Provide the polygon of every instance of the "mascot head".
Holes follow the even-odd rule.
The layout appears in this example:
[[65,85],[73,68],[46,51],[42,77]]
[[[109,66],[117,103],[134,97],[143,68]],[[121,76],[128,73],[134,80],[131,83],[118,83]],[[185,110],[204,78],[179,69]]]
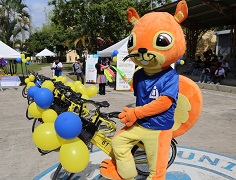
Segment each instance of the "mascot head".
[[174,16],[166,12],[152,12],[147,14],[140,18],[138,14],[135,9],[131,8],[127,9],[127,19],[134,27],[129,38],[128,45],[128,49],[129,55],[125,58],[131,58],[134,63],[144,68],[145,72],[154,73],[161,71],[169,66],[174,63],[182,57],[186,49],[186,44],[185,39],[180,23],[186,19],[188,14],[188,10],[186,2],[182,0],[178,3],[175,14]]

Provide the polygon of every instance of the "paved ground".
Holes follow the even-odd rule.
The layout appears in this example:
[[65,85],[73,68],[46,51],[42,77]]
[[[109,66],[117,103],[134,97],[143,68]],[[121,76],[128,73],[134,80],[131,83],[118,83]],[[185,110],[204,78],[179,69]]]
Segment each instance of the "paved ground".
[[[27,108],[27,102],[21,95],[22,87],[15,88],[11,87],[9,88],[4,88],[3,92],[0,91],[1,108],[0,125],[1,129],[0,134],[0,179],[7,180],[31,180],[36,176],[46,169],[59,162],[58,153],[54,152],[44,156],[40,155],[33,143],[31,129],[32,121],[28,121],[25,116],[25,112]],[[236,150],[235,152],[236,143],[235,139],[236,135],[236,118],[236,94],[202,89],[203,99],[203,110],[200,118],[194,127],[189,131],[177,139],[179,146],[187,146],[193,148],[197,148],[222,154],[236,158]],[[110,111],[121,111],[124,106],[134,106],[135,99],[134,98],[132,92],[121,91],[116,91],[111,88],[107,88],[107,94],[103,96],[98,95],[91,99],[99,101],[108,100],[111,104],[109,108],[103,110]],[[51,73],[49,68],[42,68],[44,69],[40,72],[48,77]],[[119,128],[122,127],[118,122]]]

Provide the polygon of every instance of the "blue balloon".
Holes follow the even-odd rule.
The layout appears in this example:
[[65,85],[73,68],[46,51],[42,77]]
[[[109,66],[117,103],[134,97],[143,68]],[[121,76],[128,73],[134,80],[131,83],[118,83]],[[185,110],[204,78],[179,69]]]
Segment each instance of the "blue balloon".
[[38,106],[43,109],[47,109],[48,108],[52,105],[54,98],[53,93],[47,88],[39,88],[34,94],[34,100],[37,105]]
[[16,61],[19,63],[23,62],[22,61],[22,59],[20,58],[16,58]]
[[112,56],[111,54],[112,57],[117,56],[118,52],[119,51],[115,50],[112,52]]
[[28,61],[24,64],[29,65],[31,63]]
[[81,132],[82,128],[82,122],[79,116],[72,112],[65,112],[61,114],[56,118],[54,125],[56,133],[62,138],[69,140],[72,139],[76,138]]
[[32,86],[28,89],[27,93],[29,97],[34,99],[34,96],[35,92],[40,88],[36,86]]

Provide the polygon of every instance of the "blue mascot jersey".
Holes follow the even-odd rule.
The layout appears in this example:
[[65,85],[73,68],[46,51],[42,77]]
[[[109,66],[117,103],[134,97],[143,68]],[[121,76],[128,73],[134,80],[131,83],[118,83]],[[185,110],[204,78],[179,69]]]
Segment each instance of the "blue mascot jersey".
[[174,69],[170,68],[151,76],[146,75],[143,69],[143,68],[134,73],[133,82],[134,94],[136,97],[136,106],[142,106],[149,103],[153,100],[157,99],[160,96],[168,96],[174,99],[175,101],[174,102],[169,109],[159,114],[143,118],[144,119],[138,119],[137,122],[140,125],[146,128],[157,130],[166,130],[171,129],[174,123],[174,111],[176,107],[176,103],[178,98],[179,82],[179,77],[177,73]]

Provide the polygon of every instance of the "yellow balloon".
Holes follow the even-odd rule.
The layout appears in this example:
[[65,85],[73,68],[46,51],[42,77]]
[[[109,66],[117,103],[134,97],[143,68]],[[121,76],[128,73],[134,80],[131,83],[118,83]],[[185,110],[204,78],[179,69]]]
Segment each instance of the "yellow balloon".
[[39,148],[43,150],[54,150],[60,147],[61,146],[61,142],[60,138],[57,134],[54,127],[54,123],[44,123],[40,125],[34,130],[34,131],[32,136],[34,144]]
[[89,86],[86,91],[86,93],[89,97],[93,97],[93,96],[97,95],[98,91],[98,90],[97,86],[93,85],[91,86]]
[[30,57],[27,57],[26,60],[29,61],[30,59]]
[[20,54],[20,56],[22,60],[25,59],[25,54]]
[[75,91],[81,93],[82,94],[86,94],[86,87],[82,84],[78,84],[80,85],[75,86]]
[[73,82],[66,82],[65,85],[70,87],[74,85]]
[[52,79],[57,79],[57,76],[53,76]]
[[65,83],[66,81],[66,77],[62,76],[61,75],[62,83]]
[[76,86],[82,84],[81,81],[75,81],[74,84]]
[[56,81],[58,81],[63,82],[63,78],[64,77],[60,76],[58,77],[57,77]]
[[184,60],[181,60],[180,63],[182,66],[184,64]]
[[31,86],[35,86],[35,83],[33,82],[28,82],[27,84],[27,88],[30,88]]
[[56,119],[58,116],[56,112],[57,111],[55,111],[52,109],[45,109],[47,110],[43,111],[42,115],[42,119],[44,122],[45,123],[54,123]]
[[113,62],[117,62],[117,56],[115,56],[112,58]]
[[22,59],[22,62],[25,63],[28,61],[26,59]]
[[30,82],[29,78],[25,78],[24,82],[27,84]]
[[31,74],[32,75],[28,75],[30,76],[28,77],[30,81],[34,81],[35,80],[35,76]]
[[51,91],[53,91],[55,87],[54,86],[53,82],[49,80],[47,80],[43,82],[41,86],[42,88],[44,88],[42,87],[47,88]]
[[59,156],[61,165],[68,171],[72,173],[77,173],[83,171],[87,166],[89,162],[90,156],[89,151],[87,147],[84,142],[80,139],[79,138],[75,138],[72,142],[70,141],[67,143],[62,145],[60,149]]
[[75,85],[71,86],[71,88],[75,93],[76,91],[75,86],[73,86]]
[[45,110],[37,106],[38,105],[34,102],[32,103],[28,106],[28,111],[29,115],[33,117],[34,118],[41,118],[42,116],[42,114],[44,111]]

